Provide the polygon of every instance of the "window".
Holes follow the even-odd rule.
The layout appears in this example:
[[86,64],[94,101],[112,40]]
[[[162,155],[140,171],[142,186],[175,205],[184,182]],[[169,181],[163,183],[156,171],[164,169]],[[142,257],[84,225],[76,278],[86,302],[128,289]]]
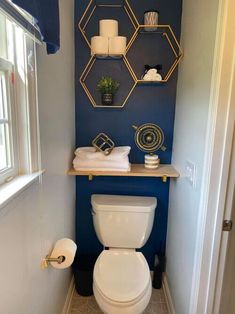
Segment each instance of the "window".
[[4,182],[4,180],[8,179],[16,175],[17,171],[17,164],[16,151],[17,147],[14,143],[13,136],[13,113],[14,105],[13,82],[12,80],[14,71],[14,67],[12,51],[12,45],[13,43],[11,38],[12,36],[11,25],[7,21],[7,20],[2,13],[0,16],[0,36],[1,40],[0,45],[0,183]]
[[0,185],[8,181],[20,174],[25,174],[34,172],[40,170],[40,158],[37,103],[37,88],[36,65],[35,42],[22,28],[11,21],[4,14],[0,12]]
[[0,74],[0,172],[4,173],[3,172],[13,168],[14,166],[13,149],[11,141],[12,135],[11,111],[11,100],[9,96],[9,74],[1,69]]

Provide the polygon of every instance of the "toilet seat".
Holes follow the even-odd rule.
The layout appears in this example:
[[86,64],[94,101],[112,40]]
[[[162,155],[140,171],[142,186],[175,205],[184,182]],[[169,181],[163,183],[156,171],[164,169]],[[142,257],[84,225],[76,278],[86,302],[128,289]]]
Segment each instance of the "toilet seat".
[[151,280],[150,279],[148,287],[145,292],[143,296],[134,302],[124,302],[122,303],[114,302],[108,299],[100,292],[96,286],[95,281],[93,284],[93,289],[95,298],[99,306],[102,310],[102,313],[107,314],[142,314],[146,308],[151,298],[152,286]]
[[94,284],[99,292],[108,301],[112,303],[117,303],[124,306],[138,302],[146,293],[149,288],[150,280],[150,273],[148,265],[142,253],[136,251],[131,249],[112,249],[110,250],[104,250],[97,259],[94,270]]

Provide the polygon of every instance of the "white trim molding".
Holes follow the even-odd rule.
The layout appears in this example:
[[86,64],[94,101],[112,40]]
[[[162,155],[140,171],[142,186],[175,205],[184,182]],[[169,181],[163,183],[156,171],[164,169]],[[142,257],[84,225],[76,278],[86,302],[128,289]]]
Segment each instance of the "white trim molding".
[[168,282],[167,277],[167,276],[164,272],[163,277],[163,289],[166,300],[168,310],[169,314],[176,314],[176,313],[172,297]]
[[22,175],[17,176],[16,178],[12,178],[12,180],[7,183],[0,185],[0,212],[3,207],[4,207],[13,199],[26,189],[33,183],[38,180],[40,183],[41,181],[41,177],[45,171],[46,170],[42,170],[33,173]]
[[229,155],[226,140],[228,129],[229,103],[228,98],[229,93],[232,68],[231,61],[231,50],[226,46],[228,42],[227,37],[230,32],[226,32],[228,19],[228,10],[229,0],[220,0],[217,21],[217,33],[215,47],[213,71],[211,87],[211,94],[209,112],[208,117],[209,117],[207,130],[205,159],[202,191],[200,207],[200,214],[198,224],[198,231],[195,255],[195,261],[190,304],[190,314],[214,314],[213,307],[215,292],[217,271],[219,258],[224,208],[229,165],[228,160]]
[[67,295],[63,309],[62,314],[69,314],[70,312],[72,301],[75,289],[75,283],[73,275],[69,286],[69,287]]

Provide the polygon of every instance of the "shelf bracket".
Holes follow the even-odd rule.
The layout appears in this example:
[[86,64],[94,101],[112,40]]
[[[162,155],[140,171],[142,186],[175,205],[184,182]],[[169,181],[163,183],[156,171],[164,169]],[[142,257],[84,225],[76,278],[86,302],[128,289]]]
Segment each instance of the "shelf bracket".
[[167,177],[168,179],[167,175],[163,175],[162,177],[162,181],[165,183],[167,183]]

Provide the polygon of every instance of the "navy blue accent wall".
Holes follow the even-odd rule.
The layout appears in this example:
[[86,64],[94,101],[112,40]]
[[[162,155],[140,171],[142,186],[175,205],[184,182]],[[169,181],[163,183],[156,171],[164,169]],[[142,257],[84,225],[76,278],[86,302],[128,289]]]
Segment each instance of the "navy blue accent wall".
[[[89,1],[77,0],[75,4],[75,21],[76,33],[75,37],[76,61],[76,146],[90,146],[93,138],[100,132],[104,132],[110,135],[117,145],[131,145],[130,161],[134,163],[144,163],[144,154],[134,144],[134,131],[131,126],[149,122],[158,124],[164,131],[167,150],[158,152],[162,163],[170,163],[171,159],[174,121],[177,75],[177,71],[164,86],[138,86],[134,91],[123,109],[117,109],[93,108],[79,82],[79,78],[90,56],[90,51],[77,26],[79,20]],[[169,182],[165,184],[161,179],[151,178],[105,177],[95,177],[90,183],[87,177],[77,177],[76,233],[78,248],[81,253],[98,253],[103,249],[97,238],[92,223],[90,198],[93,193],[153,196],[157,196],[158,202],[153,229],[149,240],[142,250],[152,269],[155,253],[165,253],[165,248],[167,225]],[[142,22],[144,10],[157,9],[160,13],[159,24],[170,24],[176,35],[179,39],[181,20],[181,0],[131,0],[130,2],[138,19]],[[145,63],[156,64],[160,62],[166,66],[171,54],[162,43],[151,40],[151,35],[145,35],[149,38],[138,39],[134,47],[130,51],[128,56],[132,65],[136,67],[137,75],[141,74]],[[108,73],[121,82],[120,95],[131,82],[130,77],[123,67],[122,63],[101,61],[88,79],[91,89],[96,85],[98,77]],[[101,12],[99,8],[95,17],[91,19],[88,29],[88,35],[98,35],[98,19],[103,18],[115,18],[119,20],[120,30],[120,35],[131,36],[131,27],[124,13],[119,9],[106,9]],[[159,57],[157,53],[162,52]],[[163,68],[163,73],[167,70]],[[98,93],[95,97],[99,97]]]

